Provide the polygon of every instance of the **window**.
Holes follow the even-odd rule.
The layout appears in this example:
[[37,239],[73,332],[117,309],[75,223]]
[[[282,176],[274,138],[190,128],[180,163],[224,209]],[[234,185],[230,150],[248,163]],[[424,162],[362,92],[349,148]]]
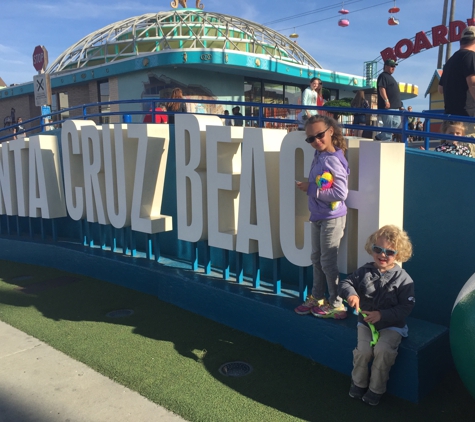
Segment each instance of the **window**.
[[[260,103],[262,100],[262,82],[257,80],[245,80],[244,85],[244,100],[247,102],[253,102]],[[259,107],[246,106],[244,114],[246,116],[258,116],[259,112]],[[257,125],[257,121],[251,125]]]
[[[101,103],[110,101],[109,88],[109,84],[108,80],[99,80],[98,83],[98,94],[99,98],[98,99]],[[99,107],[99,113],[106,113],[110,112],[110,106],[108,103],[107,105],[103,105]],[[100,115],[100,124],[106,124],[110,122],[110,116],[104,116]]]
[[[69,108],[69,101],[67,92],[60,92],[52,94],[52,98],[51,111],[52,113],[56,113],[62,110]],[[61,120],[65,120],[69,118],[69,111],[58,114],[54,114],[52,117],[54,123]]]
[[[292,104],[294,105],[301,104],[301,98],[303,87],[296,85],[285,85],[274,82],[257,80],[253,80],[249,78],[244,81],[244,94],[246,102],[261,102],[265,104]],[[263,108],[265,117],[295,120],[298,110],[285,108]],[[245,111],[247,116],[257,116],[260,108],[247,106]],[[283,125],[277,122],[266,124],[266,127],[282,127]]]

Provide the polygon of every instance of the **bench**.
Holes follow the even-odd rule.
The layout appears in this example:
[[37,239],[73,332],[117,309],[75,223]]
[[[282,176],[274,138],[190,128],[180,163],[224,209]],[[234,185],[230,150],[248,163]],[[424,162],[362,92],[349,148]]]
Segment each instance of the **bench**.
[[[43,265],[93,277],[118,284],[156,296],[160,299],[206,317],[274,343],[280,344],[288,349],[344,374],[350,375],[352,368],[352,352],[356,344],[356,316],[351,313],[346,320],[330,320],[298,315],[292,310],[299,303],[298,292],[291,292],[284,289],[282,295],[273,295],[271,285],[268,294],[247,288],[246,283],[242,285],[223,281],[220,274],[208,276],[190,270],[189,264],[164,259],[160,265],[151,265],[148,259],[125,258],[111,252],[96,250],[87,253],[81,245],[64,246],[0,238],[0,259]],[[391,370],[388,388],[389,393],[416,403],[436,385],[452,366],[449,342],[449,328],[419,319],[408,318],[409,336],[401,342],[395,366]]]

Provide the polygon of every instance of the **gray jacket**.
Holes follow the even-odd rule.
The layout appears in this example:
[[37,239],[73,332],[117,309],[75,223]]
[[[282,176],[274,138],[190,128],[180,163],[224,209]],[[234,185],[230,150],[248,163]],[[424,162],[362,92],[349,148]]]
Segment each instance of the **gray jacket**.
[[[360,309],[366,311],[380,311],[381,315],[381,320],[374,324],[377,330],[390,327],[396,327],[403,328],[406,324],[406,318],[412,310],[415,304],[414,291],[414,283],[410,276],[397,264],[391,269],[386,272],[382,273],[375,267],[373,262],[364,265],[339,283],[339,296],[345,299],[352,295],[357,295],[360,299]],[[359,322],[366,324],[363,320],[363,317],[359,314]]]

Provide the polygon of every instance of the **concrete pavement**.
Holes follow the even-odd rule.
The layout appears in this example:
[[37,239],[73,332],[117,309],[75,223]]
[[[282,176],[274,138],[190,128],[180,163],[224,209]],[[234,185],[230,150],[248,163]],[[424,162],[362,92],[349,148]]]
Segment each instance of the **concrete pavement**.
[[153,421],[168,422],[185,421],[182,418],[153,403],[137,393],[121,385],[94,371],[85,365],[52,348],[46,344],[0,321],[0,422],[131,422]]

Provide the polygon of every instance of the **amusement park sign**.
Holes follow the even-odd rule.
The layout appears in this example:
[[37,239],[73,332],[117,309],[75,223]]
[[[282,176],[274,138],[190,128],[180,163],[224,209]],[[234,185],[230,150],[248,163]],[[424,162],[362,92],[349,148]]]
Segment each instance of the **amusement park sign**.
[[475,20],[471,18],[467,20],[467,25],[462,21],[454,21],[450,22],[449,26],[442,25],[434,26],[432,29],[431,41],[423,30],[416,34],[414,41],[406,38],[398,41],[394,48],[389,47],[380,52],[383,61],[389,59],[397,60],[398,59],[405,59],[426,49],[428,49],[460,40],[462,31],[467,26],[475,25]]
[[[120,229],[129,226],[133,231],[150,234],[176,230],[178,239],[189,242],[208,241],[209,246],[274,259],[284,256],[293,264],[304,267],[311,265],[311,243],[306,194],[295,189],[295,178],[302,180],[308,174],[314,158],[314,149],[304,141],[305,133],[266,128],[226,127],[217,116],[182,114],[175,117],[175,161],[171,164],[175,171],[166,172],[170,142],[169,125],[139,124],[108,124],[100,126],[89,120],[67,120],[61,129],[60,149],[57,137],[52,135],[38,135],[0,143],[0,215],[50,219],[68,216],[75,221],[83,220]],[[402,226],[403,214],[405,144],[362,141],[354,139],[349,142],[348,158],[352,169],[349,194],[346,202],[353,216],[339,253],[341,272],[348,273],[367,261],[363,239],[382,225],[390,223]],[[162,214],[162,203],[174,200],[164,191],[166,174],[176,186],[176,216]],[[382,188],[385,180],[393,180],[391,191]]]

